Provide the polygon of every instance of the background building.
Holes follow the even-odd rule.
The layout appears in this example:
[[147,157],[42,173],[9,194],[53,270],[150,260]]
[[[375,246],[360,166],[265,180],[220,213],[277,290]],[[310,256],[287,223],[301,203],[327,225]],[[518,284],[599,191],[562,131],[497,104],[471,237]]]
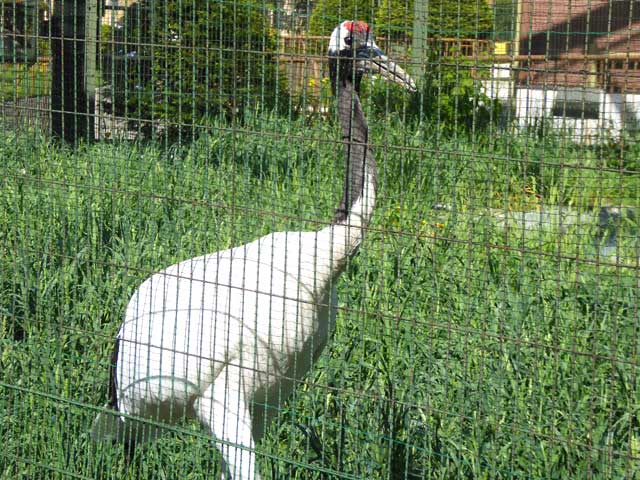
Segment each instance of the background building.
[[517,52],[514,78],[516,115],[520,124],[528,125],[542,118],[550,119],[554,125],[573,130],[576,136],[583,138],[613,134],[618,135],[623,128],[636,128],[640,120],[639,110],[640,100],[640,2],[629,0],[616,1],[600,0],[531,1],[527,0],[518,3],[515,35]]

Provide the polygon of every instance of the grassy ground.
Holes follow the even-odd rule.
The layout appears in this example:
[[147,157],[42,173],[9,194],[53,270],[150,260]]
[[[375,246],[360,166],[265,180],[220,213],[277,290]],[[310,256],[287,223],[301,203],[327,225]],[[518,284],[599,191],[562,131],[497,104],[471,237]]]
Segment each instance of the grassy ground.
[[[442,138],[428,128],[404,128],[391,122],[372,122],[378,162],[380,200],[370,233],[338,288],[341,308],[334,338],[324,355],[282,410],[259,448],[261,469],[268,478],[637,478],[640,474],[640,395],[639,390],[638,239],[624,225],[618,257],[600,257],[591,235],[571,229],[562,234],[496,227],[490,209],[516,210],[563,204],[584,212],[596,206],[620,203],[640,207],[639,146],[579,147],[558,139],[491,135],[475,138]],[[312,229],[329,220],[340,196],[342,168],[335,125],[263,117],[249,122],[244,130],[220,130],[188,147],[135,146],[114,143],[86,146],[72,152],[29,134],[0,133],[0,412],[0,478],[209,478],[219,459],[214,449],[194,424],[179,425],[126,468],[118,448],[93,446],[87,435],[96,409],[105,402],[110,349],[130,293],[149,273],[182,259],[239,244],[278,229]]]

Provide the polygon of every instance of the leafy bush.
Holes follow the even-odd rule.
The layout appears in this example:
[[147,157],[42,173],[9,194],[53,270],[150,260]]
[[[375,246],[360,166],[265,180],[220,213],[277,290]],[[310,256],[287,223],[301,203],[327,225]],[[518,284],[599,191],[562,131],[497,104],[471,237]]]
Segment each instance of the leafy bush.
[[498,119],[500,105],[498,101],[490,98],[482,92],[479,79],[474,76],[471,64],[447,64],[440,61],[427,69],[420,86],[420,94],[413,97],[410,106],[410,112],[413,116],[417,116],[437,122],[438,126],[446,131],[469,131],[473,129],[482,129]]
[[146,0],[129,9],[126,22],[120,30],[123,41],[118,44],[112,60],[122,64],[114,68],[116,77],[126,78],[126,85],[116,78],[113,83],[125,88],[121,93],[116,87],[114,95],[116,103],[120,97],[128,117],[158,120],[168,128],[168,134],[192,131],[194,125],[205,117],[242,114],[245,108],[270,108],[277,104],[286,91],[285,80],[279,76],[273,53],[276,49],[276,35],[270,28],[266,11],[247,0],[239,0],[227,3],[219,0],[210,2],[186,2],[171,0],[160,3]]
[[[493,29],[493,11],[486,1],[468,2],[462,2],[458,0],[430,0],[428,4],[427,19],[427,30],[430,37],[487,38]],[[414,0],[381,0],[375,19],[378,34],[388,36],[392,39],[400,39],[411,37],[412,33],[414,14]]]
[[386,37],[393,40],[405,40],[411,36],[413,27],[414,9],[414,4],[412,0],[381,0],[380,4],[377,10],[375,18],[377,35],[381,37]]
[[316,3],[309,21],[309,30],[311,34],[318,35],[330,35],[333,30],[341,21],[355,19],[372,23],[374,19],[375,7],[370,0],[318,0]]
[[517,11],[517,3],[512,0],[495,0],[494,5],[494,16],[495,20],[494,25],[494,36],[495,40],[509,41],[513,40],[516,27]]
[[479,80],[473,73],[472,65],[461,62],[454,64],[445,63],[443,58],[436,58],[429,62],[424,77],[418,81],[419,92],[410,95],[403,89],[380,79],[375,79],[371,82],[363,82],[371,101],[371,108],[375,113],[385,116],[390,114],[402,117],[409,121],[426,121],[434,125],[445,134],[484,128],[498,119],[500,106],[499,102],[490,98],[482,92]]

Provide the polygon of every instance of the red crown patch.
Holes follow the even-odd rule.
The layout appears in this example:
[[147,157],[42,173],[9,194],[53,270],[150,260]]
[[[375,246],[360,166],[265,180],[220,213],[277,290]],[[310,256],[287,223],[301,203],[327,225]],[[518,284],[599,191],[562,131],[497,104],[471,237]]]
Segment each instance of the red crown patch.
[[362,21],[347,21],[344,25],[347,30],[354,33],[366,33],[370,31],[370,27],[366,22]]

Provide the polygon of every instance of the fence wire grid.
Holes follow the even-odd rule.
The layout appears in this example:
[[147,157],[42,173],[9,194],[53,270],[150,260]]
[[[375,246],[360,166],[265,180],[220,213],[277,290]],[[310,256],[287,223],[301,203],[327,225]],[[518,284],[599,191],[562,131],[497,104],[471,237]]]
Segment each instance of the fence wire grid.
[[640,3],[630,0],[284,0],[0,0],[0,72],[0,478],[263,479],[640,478],[639,296],[640,280]]

